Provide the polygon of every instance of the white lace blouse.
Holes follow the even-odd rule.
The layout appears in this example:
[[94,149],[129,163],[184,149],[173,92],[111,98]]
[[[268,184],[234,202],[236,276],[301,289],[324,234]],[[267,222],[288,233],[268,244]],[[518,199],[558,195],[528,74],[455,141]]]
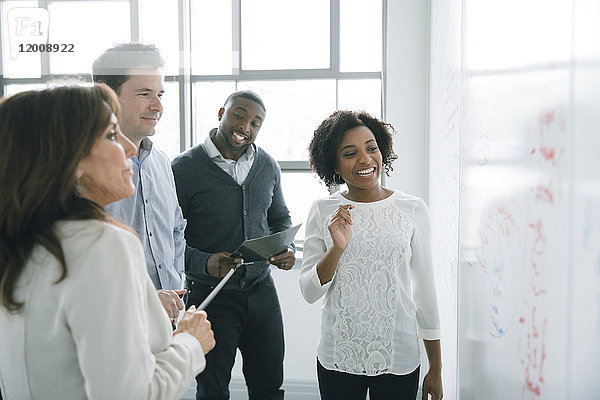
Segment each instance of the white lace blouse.
[[[313,203],[307,221],[300,285],[303,296],[310,304],[325,296],[322,306],[321,335],[317,351],[319,361],[327,369],[354,374],[373,376],[388,373],[402,375],[412,372],[421,364],[418,338],[433,340],[440,338],[439,316],[431,253],[429,211],[423,200],[395,190],[388,198],[376,202],[366,203],[353,202],[343,197],[339,192]],[[341,204],[352,204],[353,235],[339,262],[333,280],[321,286],[315,265],[333,243],[327,228],[331,216]]]

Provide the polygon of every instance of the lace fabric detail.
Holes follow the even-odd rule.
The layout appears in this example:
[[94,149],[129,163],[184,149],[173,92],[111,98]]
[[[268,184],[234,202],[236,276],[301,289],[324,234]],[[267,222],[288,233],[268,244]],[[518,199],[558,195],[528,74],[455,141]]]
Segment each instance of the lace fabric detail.
[[[338,369],[351,373],[373,375],[388,372],[392,366],[394,345],[395,321],[402,289],[399,284],[399,277],[397,269],[407,252],[414,228],[414,221],[389,204],[383,207],[358,207],[352,211],[353,225],[353,236],[340,260],[330,291],[330,300],[328,307],[332,317],[333,351],[333,363]],[[332,245],[331,239],[327,234],[326,239],[327,248]]]

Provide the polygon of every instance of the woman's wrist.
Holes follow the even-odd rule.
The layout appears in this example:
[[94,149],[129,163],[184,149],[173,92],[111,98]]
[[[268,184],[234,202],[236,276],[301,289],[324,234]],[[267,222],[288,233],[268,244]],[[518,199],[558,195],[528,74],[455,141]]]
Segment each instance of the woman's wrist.
[[347,243],[343,245],[337,244],[334,242],[330,250],[330,251],[332,254],[333,255],[341,255],[345,250],[348,244]]
[[433,373],[441,374],[442,368],[442,364],[440,363],[429,364],[429,371]]

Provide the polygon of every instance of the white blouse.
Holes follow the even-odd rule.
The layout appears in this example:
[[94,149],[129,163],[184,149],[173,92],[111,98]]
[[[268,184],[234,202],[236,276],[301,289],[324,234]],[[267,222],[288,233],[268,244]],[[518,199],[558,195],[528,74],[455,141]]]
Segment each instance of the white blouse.
[[[304,297],[310,304],[325,296],[322,306],[321,335],[317,351],[319,361],[327,369],[354,374],[373,376],[388,373],[402,375],[412,372],[420,365],[420,352],[418,338],[433,340],[439,339],[441,334],[431,253],[429,212],[423,200],[395,190],[392,195],[377,202],[363,203],[350,201],[338,193],[314,202],[307,220],[300,285]],[[316,267],[317,263],[333,243],[327,227],[331,215],[342,204],[352,204],[353,235],[338,264],[333,280],[321,286]]]
[[66,258],[67,274],[65,279],[56,284],[59,273],[58,261],[42,246],[36,246],[17,284],[16,299],[25,303],[21,313],[11,314],[0,305],[0,364],[1,392],[5,400],[20,399],[179,399],[195,376],[204,369],[205,359],[200,343],[191,335],[183,333],[174,336],[168,319],[146,270],[143,251],[140,241],[134,234],[112,225],[98,221],[70,221],[57,223],[57,229]]

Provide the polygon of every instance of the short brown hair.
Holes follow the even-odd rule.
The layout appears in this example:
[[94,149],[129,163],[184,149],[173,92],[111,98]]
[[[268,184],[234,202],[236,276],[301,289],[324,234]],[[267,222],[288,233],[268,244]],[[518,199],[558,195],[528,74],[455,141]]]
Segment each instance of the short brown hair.
[[151,44],[145,44],[137,42],[119,44],[103,52],[94,62],[92,67],[93,81],[97,83],[104,83],[111,87],[118,95],[122,85],[130,79],[129,71],[133,68],[144,67],[148,67],[156,69],[160,69],[164,67],[165,62],[156,46]]

